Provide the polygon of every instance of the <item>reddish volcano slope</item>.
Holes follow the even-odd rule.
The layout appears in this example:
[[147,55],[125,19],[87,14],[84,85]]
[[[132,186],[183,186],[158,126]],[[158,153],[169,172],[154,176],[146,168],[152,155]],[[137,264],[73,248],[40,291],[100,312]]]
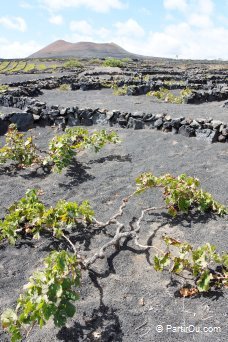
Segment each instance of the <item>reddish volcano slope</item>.
[[58,40],[29,56],[29,58],[65,57],[78,57],[83,58],[100,57],[98,58],[109,57],[123,58],[126,57],[137,57],[137,56],[125,50],[116,44],[114,43],[103,43],[83,42],[73,43],[67,42],[63,40]]

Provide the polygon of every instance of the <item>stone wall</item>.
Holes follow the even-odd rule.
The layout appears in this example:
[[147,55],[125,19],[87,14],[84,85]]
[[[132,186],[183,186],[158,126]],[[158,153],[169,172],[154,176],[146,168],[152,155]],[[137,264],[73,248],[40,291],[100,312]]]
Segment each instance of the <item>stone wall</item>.
[[[159,79],[152,78],[146,81],[141,77],[132,77],[117,79],[115,80],[115,84],[119,87],[126,86],[127,90],[126,95],[131,96],[144,95],[151,91],[157,91],[163,88],[170,90],[178,89],[180,90],[187,87],[192,90],[192,93],[187,96],[184,103],[197,104],[207,102],[228,100],[228,87],[226,83],[220,84],[215,83],[211,80],[207,80],[206,84],[193,83],[191,80],[185,79],[178,81],[168,83],[161,78]],[[113,84],[114,80],[113,76],[111,76],[105,81],[98,76],[97,77],[91,76],[86,77],[84,76],[78,77],[78,75],[71,76],[53,77],[44,79],[27,81],[23,82],[11,83],[10,86],[15,87],[19,87],[19,89],[9,91],[4,95],[21,96],[37,96],[42,93],[42,89],[46,89],[48,90],[57,88],[63,84],[69,84],[71,90],[76,90],[80,89],[84,91],[91,90],[96,90],[109,87]]]
[[4,114],[0,116],[0,134],[5,134],[10,123],[16,123],[19,130],[26,130],[36,125],[56,125],[63,129],[67,126],[91,126],[96,124],[120,127],[130,129],[155,129],[164,132],[171,132],[174,134],[181,134],[187,137],[194,137],[205,140],[212,143],[217,142],[228,142],[228,124],[222,122],[211,118],[207,119],[200,118],[198,119],[193,119],[182,117],[173,118],[166,114],[155,114],[137,112],[129,113],[113,110],[111,111],[99,109],[71,107],[62,107],[57,105],[47,106],[47,104],[28,97],[15,97],[11,95],[4,95],[0,97],[0,105],[21,108],[24,112],[18,113]]

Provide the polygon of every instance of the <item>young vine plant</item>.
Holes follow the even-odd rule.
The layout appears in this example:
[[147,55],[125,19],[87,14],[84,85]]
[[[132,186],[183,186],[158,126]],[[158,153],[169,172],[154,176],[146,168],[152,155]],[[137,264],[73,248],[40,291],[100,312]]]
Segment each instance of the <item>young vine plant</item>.
[[180,213],[184,213],[188,214],[192,209],[203,212],[210,211],[220,215],[224,215],[228,213],[228,208],[216,201],[210,193],[203,191],[200,187],[200,181],[196,178],[187,176],[186,174],[182,174],[176,177],[168,174],[158,177],[148,172],[140,175],[136,180],[137,187],[136,194],[141,193],[151,188],[161,188],[163,193],[163,198],[165,202],[165,205],[168,210],[168,213],[174,217]]
[[29,281],[24,287],[24,291],[19,297],[17,301],[17,305],[15,310],[9,309],[5,310],[1,317],[2,325],[11,335],[11,342],[21,341],[23,337],[27,337],[36,323],[41,329],[51,317],[53,318],[55,326],[64,326],[68,317],[73,317],[76,311],[74,302],[79,299],[79,294],[76,290],[80,283],[80,269],[75,255],[64,250],[51,252],[44,260],[44,268],[37,271],[30,277]]
[[[162,271],[168,269],[169,272],[179,275],[183,275],[186,273],[191,276],[195,283],[195,287],[193,293],[203,292],[224,287],[228,287],[228,254],[224,253],[221,255],[216,252],[216,247],[208,243],[199,247],[194,249],[192,245],[186,242],[181,242],[169,236],[165,235],[164,234],[163,239],[167,247],[166,251],[161,254],[154,257],[154,267],[156,271]],[[192,291],[187,291],[186,288],[187,295],[184,296],[190,296]]]
[[40,233],[46,231],[50,233],[57,238],[62,238],[64,234],[64,231],[70,231],[76,228],[80,224],[85,224],[87,225],[93,221],[94,213],[88,201],[83,201],[80,205],[76,202],[68,202],[64,200],[59,200],[54,207],[46,207],[40,200],[38,196],[37,190],[33,189],[27,191],[25,196],[8,208],[8,213],[2,221],[0,221],[0,241],[6,238],[10,244],[15,244],[20,235],[30,235],[36,239],[40,239]]
[[[86,129],[79,127],[66,128],[64,134],[56,136],[49,142],[49,147],[48,151],[43,152],[38,149],[33,140],[33,136],[25,137],[25,134],[18,132],[15,124],[10,124],[8,131],[5,135],[6,139],[5,147],[0,148],[0,164],[3,164],[10,160],[15,162],[17,167],[26,167],[37,164],[43,167],[48,167],[55,172],[61,173],[65,167],[69,166],[78,151],[89,148],[93,148],[97,152],[108,143],[113,143],[115,144],[120,142],[118,135],[114,132],[107,132],[106,130],[96,131],[90,134]],[[44,152],[46,156],[44,158]]]
[[[215,252],[216,247],[208,243],[195,249],[189,243],[182,243],[177,240],[167,236],[162,237],[168,248],[168,250],[154,257],[154,267],[156,271],[162,271],[167,268],[171,272],[179,275],[187,270],[195,280],[196,288],[193,292],[196,293],[210,290],[214,287],[219,287],[228,286],[228,253],[221,256]],[[162,188],[164,202],[169,214],[174,217],[181,213],[188,214],[193,210],[199,211],[204,213],[210,211],[216,214],[221,215],[228,214],[228,208],[216,201],[210,193],[203,191],[200,187],[200,183],[198,179],[193,177],[189,177],[185,174],[176,177],[169,174],[157,177],[151,173],[142,173],[136,180],[137,187],[136,194],[141,193],[151,188]],[[171,246],[176,248],[174,252],[170,250]],[[186,290],[190,296],[191,291]]]
[[[28,190],[25,196],[11,206],[6,215],[0,222],[0,240],[5,240],[14,245],[19,237],[28,235],[37,240],[43,232],[47,232],[52,236],[58,239],[65,239],[72,252],[65,250],[51,252],[44,260],[44,268],[34,272],[17,302],[16,310],[6,309],[1,316],[2,325],[9,333],[13,342],[21,341],[23,337],[29,335],[36,323],[41,327],[52,317],[56,326],[64,325],[68,317],[73,317],[76,311],[74,302],[80,298],[77,289],[80,285],[80,272],[84,269],[88,269],[97,259],[105,257],[105,250],[111,246],[118,246],[121,239],[133,238],[137,246],[144,248],[153,248],[158,251],[157,246],[145,246],[138,243],[139,234],[144,215],[151,210],[167,209],[169,214],[174,217],[179,214],[189,214],[193,210],[204,212],[209,211],[219,215],[224,215],[228,213],[227,208],[215,200],[212,195],[202,190],[198,179],[183,174],[177,177],[167,174],[157,177],[151,173],[143,173],[136,180],[137,187],[135,191],[123,200],[116,214],[111,217],[107,222],[100,222],[95,219],[94,213],[88,201],[83,201],[81,204],[59,200],[54,207],[47,207],[38,197],[38,190]],[[181,242],[167,235],[163,237],[166,247],[164,251],[160,249],[158,254],[154,256],[154,267],[156,271],[162,271],[168,269],[169,273],[184,276],[187,271],[196,287],[186,291],[185,296],[228,286],[228,253],[220,254],[216,252],[216,247],[208,243],[197,248],[186,242]],[[76,247],[70,239],[70,233],[82,226],[92,228],[93,224],[100,229],[115,224],[116,232],[112,239],[104,244],[93,256],[85,260],[78,255]],[[152,188],[161,188],[165,205],[161,207],[154,207],[143,209],[132,230],[124,230],[125,226],[119,220],[130,198]],[[98,134],[82,139],[80,135],[76,138],[70,130],[64,138],[74,144],[75,148],[85,147],[93,138],[93,143],[98,149],[102,147],[106,140],[105,132],[103,138]],[[84,138],[84,132],[81,128],[81,134]]]

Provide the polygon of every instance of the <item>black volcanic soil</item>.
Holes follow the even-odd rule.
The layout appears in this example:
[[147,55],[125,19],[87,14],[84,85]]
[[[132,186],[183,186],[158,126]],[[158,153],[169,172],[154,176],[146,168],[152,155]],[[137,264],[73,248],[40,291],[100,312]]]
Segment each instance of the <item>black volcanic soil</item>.
[[106,89],[87,91],[78,90],[76,91],[63,91],[56,89],[54,90],[43,90],[43,95],[41,95],[37,98],[41,101],[47,102],[48,105],[60,104],[63,106],[77,106],[80,108],[103,108],[111,110],[115,109],[125,112],[142,112],[155,114],[166,113],[173,117],[184,116],[187,118],[211,118],[225,122],[228,122],[228,108],[222,108],[223,102],[215,102],[217,101],[196,105],[192,104],[175,104],[162,102],[153,97],[144,95],[134,96],[115,96],[112,89]]
[[[7,75],[3,74],[0,74],[0,84],[9,84],[13,82],[24,82],[30,80],[36,80],[43,79],[51,77],[61,77],[63,74],[63,73],[59,72],[54,72],[56,73],[43,73],[25,74],[11,74]],[[69,71],[69,73],[65,71],[64,72],[64,75],[72,74]]]
[[[51,321],[41,330],[35,328],[26,342],[78,341],[121,342],[175,342],[226,342],[228,331],[228,294],[227,290],[184,299],[177,296],[178,289],[184,284],[183,279],[174,277],[172,280],[168,273],[156,273],[152,266],[154,250],[142,251],[130,240],[122,241],[119,251],[111,247],[107,252],[107,258],[97,261],[90,270],[82,272],[82,283],[80,289],[80,299],[77,304],[77,312],[73,318],[68,320],[66,327],[57,330]],[[227,171],[228,155],[227,143],[210,144],[204,141],[149,129],[139,130],[116,129],[122,140],[121,144],[107,146],[97,154],[88,150],[80,153],[71,166],[61,174],[44,174],[41,170],[29,169],[16,172],[8,166],[0,166],[0,218],[4,217],[7,208],[15,201],[21,198],[29,188],[41,188],[44,192],[41,198],[46,205],[53,205],[60,199],[80,202],[88,198],[96,213],[96,218],[104,221],[116,212],[123,198],[135,190],[135,178],[144,171],[152,171],[156,175],[171,173],[175,175],[183,173],[200,178],[203,189],[213,194],[216,199],[228,206],[228,175]],[[227,122],[227,108],[221,108],[222,102],[204,103],[200,105],[178,105],[160,102],[146,96],[114,96],[111,89],[87,91],[61,91],[57,89],[45,92],[36,98],[51,105],[72,106],[114,109],[126,112],[166,113],[174,117],[183,116],[193,118],[208,117]],[[53,249],[66,247],[63,243],[43,236],[40,241],[32,241],[28,238],[19,240],[15,247],[4,242],[0,242],[0,314],[8,307],[15,307],[17,298],[28,278],[34,270],[42,265],[42,259]],[[196,247],[207,242],[217,245],[219,253],[227,250],[227,217],[199,216],[183,217],[173,220],[164,212],[157,211],[152,215],[145,216],[140,234],[140,243],[161,246],[160,238],[165,233],[179,239],[188,241]],[[85,230],[74,233],[75,244],[82,256],[91,256],[110,238],[102,231]],[[161,204],[161,193],[151,191],[132,199],[128,204],[121,219],[127,226],[133,217],[139,217],[142,208]],[[59,132],[50,127],[41,128],[37,127],[26,133],[35,135],[37,145],[44,149],[53,135]],[[0,75],[0,83],[41,78],[42,75]],[[198,330],[189,333],[166,330],[168,325],[175,327],[190,327]],[[9,337],[0,329],[0,342],[9,342]],[[8,108],[1,107],[0,112],[19,112],[18,108]],[[218,328],[218,332],[204,332],[203,328]],[[164,332],[156,331],[156,325],[163,325]],[[4,142],[4,137],[0,137],[0,147]],[[103,128],[94,126],[88,130]],[[114,234],[114,229],[110,226],[110,232]],[[50,75],[44,74],[44,79]]]
[[[174,295],[183,282],[182,278],[172,281],[168,273],[161,274],[154,271],[152,265],[153,251],[144,252],[137,248],[132,241],[123,241],[119,252],[112,248],[108,250],[107,259],[101,260],[92,266],[91,271],[83,273],[80,291],[81,299],[77,304],[77,313],[74,318],[68,321],[67,326],[59,330],[50,322],[42,331],[35,329],[27,341],[106,341],[122,341],[126,342],[145,341],[186,341],[218,342],[227,341],[227,305],[228,293],[224,291],[189,299],[178,298]],[[82,153],[68,169],[60,175],[53,174],[44,175],[25,170],[12,174],[1,166],[0,201],[1,215],[5,214],[5,208],[22,196],[28,188],[41,188],[45,191],[42,200],[48,205],[54,205],[61,198],[71,201],[89,199],[98,219],[104,220],[109,217],[117,210],[122,198],[134,190],[134,178],[142,172],[151,170],[157,175],[169,172],[176,175],[184,172],[200,179],[204,189],[212,193],[216,199],[227,205],[227,169],[228,153],[226,144],[209,144],[178,135],[166,134],[151,130],[134,131],[118,129],[122,144],[106,146],[99,154],[89,151]],[[165,213],[157,212],[144,218],[140,235],[141,244],[152,243],[160,247],[160,238],[163,233],[167,233],[176,238],[189,241],[195,246],[208,242],[215,244],[220,252],[227,248],[227,219],[207,216],[177,219],[173,221]],[[19,293],[34,269],[40,266],[42,258],[53,248],[61,248],[62,244],[52,243],[50,239],[43,238],[39,241],[20,240],[15,248],[3,242],[0,248],[0,267],[1,271],[0,286],[1,290],[0,313],[7,307],[13,307]],[[126,224],[134,217],[139,217],[141,208],[162,203],[159,193],[149,192],[130,201],[122,219]],[[79,231],[76,244],[82,255],[92,255],[109,237],[102,232],[95,234],[90,230],[83,234]],[[220,327],[221,331],[212,333],[184,333],[166,332],[166,325],[179,326],[194,325],[198,328],[209,327]],[[50,128],[38,128],[31,131],[37,138],[36,142],[42,147],[46,146],[47,142],[55,132]],[[10,341],[5,333],[0,332],[0,342]],[[155,332],[158,324],[163,325],[165,331],[161,333]]]

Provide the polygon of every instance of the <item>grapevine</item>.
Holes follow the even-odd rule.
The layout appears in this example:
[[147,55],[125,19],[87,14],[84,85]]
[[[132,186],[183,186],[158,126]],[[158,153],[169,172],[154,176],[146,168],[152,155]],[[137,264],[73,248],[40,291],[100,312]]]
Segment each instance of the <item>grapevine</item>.
[[90,206],[88,201],[83,201],[80,205],[75,202],[67,202],[63,200],[59,200],[56,205],[56,206],[48,208],[40,201],[37,194],[37,190],[33,189],[27,191],[25,196],[8,208],[8,213],[2,221],[0,221],[0,240],[8,239],[9,243],[15,244],[20,234],[29,234],[33,236],[33,238],[38,239],[42,231],[47,231],[53,234],[57,238],[62,238],[65,230],[70,230],[76,227],[80,223],[89,224],[93,219],[94,213]]
[[[70,164],[78,151],[83,149],[92,148],[97,152],[108,143],[113,143],[115,144],[120,142],[118,135],[114,132],[109,133],[103,130],[89,134],[88,130],[79,127],[67,128],[64,134],[55,137],[50,140],[48,151],[40,151],[35,144],[32,136],[26,137],[24,133],[19,133],[15,124],[11,124],[6,135],[6,144],[0,150],[0,164],[4,164],[9,160],[16,162],[16,167],[26,167],[37,164],[43,167],[48,167],[55,172],[59,173]],[[46,155],[44,158],[44,152]]]
[[[34,273],[25,287],[25,291],[20,295],[17,304],[16,310],[6,309],[1,316],[2,325],[10,334],[13,342],[21,341],[24,335],[28,336],[36,323],[41,327],[52,317],[56,326],[61,326],[65,324],[68,317],[73,317],[76,310],[73,302],[80,298],[76,289],[80,284],[80,272],[89,268],[99,259],[105,257],[106,250],[112,246],[119,248],[121,241],[129,238],[133,239],[135,245],[142,249],[154,249],[158,252],[154,257],[154,270],[159,271],[167,270],[184,278],[187,271],[195,285],[189,289],[185,288],[180,289],[181,296],[189,296],[201,292],[228,287],[228,253],[218,254],[216,247],[207,243],[196,248],[186,242],[181,242],[167,235],[162,236],[167,248],[163,251],[152,245],[144,245],[139,242],[139,234],[142,229],[142,222],[145,215],[155,210],[167,210],[170,215],[174,217],[181,214],[189,214],[194,210],[204,212],[209,211],[219,215],[226,215],[228,212],[226,207],[215,200],[212,195],[202,190],[198,179],[183,174],[177,177],[167,174],[157,177],[151,173],[143,173],[136,180],[136,187],[135,191],[122,200],[120,207],[114,215],[105,222],[101,222],[96,219],[88,201],[80,203],[59,200],[54,207],[46,207],[39,198],[37,189],[28,190],[25,196],[11,206],[6,216],[0,223],[0,240],[7,240],[14,245],[21,235],[29,235],[35,238],[39,238],[43,231],[48,232],[57,239],[63,239],[67,242],[71,252],[65,250],[52,252],[44,260],[44,268]],[[116,225],[116,231],[113,237],[102,246],[91,256],[83,259],[78,253],[76,247],[70,238],[70,233],[80,225],[78,224],[105,231],[109,225]],[[164,205],[160,207],[149,207],[141,210],[141,214],[129,230],[120,220],[129,201],[141,193],[151,188],[162,188]],[[70,129],[62,139],[68,139],[74,148],[83,148],[93,140],[93,145],[99,150],[107,140],[106,132],[91,136],[86,135],[84,130],[80,128],[75,136],[75,131]],[[54,146],[59,143],[54,140]]]
[[183,274],[186,272],[191,275],[192,279],[195,280],[196,289],[195,293],[200,292],[205,292],[211,290],[228,286],[228,253],[220,255],[216,252],[216,247],[208,243],[199,247],[194,250],[193,246],[186,242],[181,242],[166,235],[162,237],[168,249],[160,255],[154,256],[154,267],[156,271],[162,271],[168,268],[169,272],[179,275]]
[[51,317],[54,319],[54,324],[57,326],[62,326],[65,324],[68,317],[73,317],[76,311],[75,306],[72,302],[74,302],[79,299],[79,293],[75,290],[80,284],[80,271],[78,265],[76,256],[63,250],[59,252],[53,250],[44,260],[44,268],[35,272],[30,278],[28,283],[24,287],[24,291],[19,297],[17,303],[16,310],[8,309],[2,314],[1,319],[3,328],[7,330],[11,335],[12,342],[21,341],[24,333],[27,337],[36,323],[37,323],[41,329]]

